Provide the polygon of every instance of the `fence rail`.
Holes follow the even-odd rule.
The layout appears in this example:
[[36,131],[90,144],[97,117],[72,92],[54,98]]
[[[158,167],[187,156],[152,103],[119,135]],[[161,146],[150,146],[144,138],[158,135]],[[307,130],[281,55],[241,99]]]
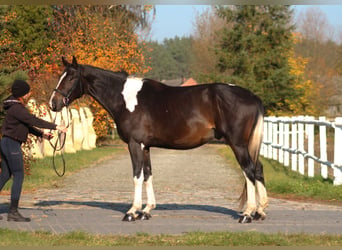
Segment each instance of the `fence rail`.
[[[318,171],[323,178],[328,178],[329,167],[332,173],[334,185],[342,185],[342,117],[335,118],[334,121],[328,121],[325,117],[321,117],[317,120],[311,116],[298,116],[294,117],[265,117],[264,122],[264,135],[263,144],[261,148],[261,155],[267,158],[274,159],[287,166],[291,165],[291,169],[304,175],[306,171],[308,176],[313,177]],[[327,142],[327,128],[333,130],[333,142]],[[333,159],[328,159],[328,146],[333,150]],[[320,171],[315,170],[315,161],[319,164]],[[315,144],[315,137],[319,142]]]

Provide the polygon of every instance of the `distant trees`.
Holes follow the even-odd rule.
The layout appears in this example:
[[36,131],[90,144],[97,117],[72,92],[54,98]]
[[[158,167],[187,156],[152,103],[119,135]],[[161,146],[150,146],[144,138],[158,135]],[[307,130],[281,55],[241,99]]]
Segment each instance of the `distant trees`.
[[221,80],[216,77],[218,76],[217,67],[219,60],[216,54],[216,50],[221,38],[221,30],[225,27],[227,28],[232,27],[232,24],[227,24],[224,19],[218,16],[213,6],[212,8],[208,8],[202,13],[197,15],[194,26],[192,48],[193,54],[193,60],[191,66],[193,74],[193,78],[194,76],[198,82],[207,82]]
[[147,77],[158,80],[165,80],[179,78],[189,78],[192,74],[190,66],[193,59],[192,42],[192,38],[188,37],[178,38],[180,37],[176,37],[172,39],[165,39],[161,45],[157,42],[147,42],[146,47],[147,47],[146,54],[148,59],[146,64],[152,69],[144,75]]
[[273,112],[278,109],[290,111],[289,103],[297,99],[300,94],[294,88],[294,78],[290,73],[290,67],[288,63],[288,57],[293,45],[293,39],[292,34],[294,27],[290,25],[291,13],[289,6],[280,6],[272,5],[270,6],[247,6],[221,7],[217,9],[218,15],[226,20],[227,23],[232,25],[232,28],[228,27],[221,30],[221,39],[217,47],[216,53],[219,59],[217,66],[223,80],[229,82],[245,87],[257,94],[263,99],[264,104],[269,112]]
[[[186,47],[180,41],[187,38],[177,38],[177,45],[188,49],[182,49],[184,55],[192,54],[184,65],[193,78],[199,83],[212,82],[229,82],[248,88],[261,97],[269,115],[287,115],[302,114],[321,115],[325,113],[330,102],[339,102],[337,93],[342,93],[342,81],[340,75],[342,71],[342,46],[334,41],[334,31],[327,21],[325,14],[317,8],[309,9],[299,15],[299,20],[294,21],[293,11],[290,6],[226,6],[212,7],[197,16],[190,47]],[[171,53],[172,47],[168,47],[168,43],[160,44],[153,42],[152,50],[150,54],[152,71],[146,74],[155,79],[175,78],[182,74],[178,67],[181,63]]]
[[[319,8],[310,8],[300,14],[298,19],[293,23],[293,13],[290,6],[220,6],[212,7],[197,16],[193,35],[189,37],[166,39],[161,43],[139,40],[137,30],[143,27],[149,27],[154,14],[152,6],[137,5],[133,6],[120,5],[104,6],[99,5],[65,6],[14,5],[0,7],[0,97],[4,98],[7,94],[8,85],[16,78],[29,79],[32,83],[33,91],[39,94],[40,101],[46,101],[60,73],[61,57],[75,55],[80,62],[114,70],[125,70],[133,74],[158,80],[193,77],[198,83],[213,82],[228,82],[243,86],[258,94],[264,101],[268,114],[323,114],[330,102],[340,102],[337,94],[342,93],[341,75],[342,71],[342,45],[336,43],[336,34],[329,24],[325,15]],[[83,100],[92,105],[93,110],[100,114],[95,120],[99,123],[97,132],[102,135],[106,133],[109,118],[106,113],[101,111],[95,102]]]
[[[332,96],[336,94],[342,94],[338,89],[342,87],[342,84],[338,84],[342,79],[338,76],[342,73],[340,69],[342,47],[334,41],[335,33],[334,28],[329,23],[326,15],[322,10],[317,7],[311,7],[298,14],[297,27],[300,35],[299,40],[295,47],[297,55],[307,58],[307,64],[305,68],[305,78],[312,82],[312,86],[316,91],[315,95],[311,97],[311,105],[317,108],[317,113],[321,114],[327,109],[329,105],[336,101]],[[339,103],[342,104],[341,100]]]

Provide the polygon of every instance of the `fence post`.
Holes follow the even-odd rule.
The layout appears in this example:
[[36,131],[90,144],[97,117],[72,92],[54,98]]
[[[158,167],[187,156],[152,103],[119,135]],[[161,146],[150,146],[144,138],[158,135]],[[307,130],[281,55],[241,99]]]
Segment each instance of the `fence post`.
[[[284,117],[285,121],[284,126],[284,147],[287,149],[289,149],[290,145],[289,147],[289,119],[288,117]],[[289,165],[289,153],[288,151],[284,151],[284,165],[288,167]]]
[[[273,132],[272,133],[273,137],[272,139],[272,143],[276,145],[278,144],[278,123],[277,118],[274,118],[272,125]],[[273,160],[277,160],[278,158],[278,149],[274,147],[272,151],[273,153]]]
[[[334,148],[334,164],[337,165],[341,166],[342,164],[342,155],[340,151],[342,146],[342,117],[339,117],[335,118],[335,129]],[[334,166],[333,168],[334,172],[334,179],[333,184],[336,185],[342,185],[342,169],[338,167]]]
[[[314,124],[312,123],[313,124],[309,123],[311,124],[307,124],[308,146],[308,154],[312,156],[314,156]],[[314,165],[315,163],[313,159],[309,158],[308,161],[308,176],[310,177],[314,177]],[[310,116],[309,118],[308,116],[308,120],[313,122],[314,121],[314,117]]]
[[[268,142],[268,138],[266,137],[268,136],[267,129],[267,118],[264,118],[263,129],[263,142]],[[260,154],[261,155],[267,158],[267,145],[263,143],[262,143],[261,147]]]
[[[297,123],[295,122],[296,118],[297,117],[292,117],[291,132],[291,148],[294,150],[298,149],[297,148]],[[297,171],[297,154],[293,153],[292,152],[291,159],[291,168],[293,171]]]
[[[283,147],[284,145],[284,120],[283,120],[284,118],[283,117],[280,121],[279,119],[279,135],[278,139],[279,141],[279,145]],[[280,163],[284,163],[284,152],[282,148],[281,147],[278,151],[278,158]]]
[[[268,123],[268,138],[269,142],[273,143],[272,142],[272,138],[273,138],[272,134],[273,130],[272,125],[273,125],[272,121],[273,123],[273,117],[270,117]],[[270,143],[268,146],[268,154],[267,152],[268,158],[270,158],[272,157],[272,146]]]
[[[326,127],[325,125],[321,125],[319,126],[320,142],[320,159],[323,161],[327,161],[327,146],[326,131]],[[322,178],[327,179],[328,177],[328,170],[327,165],[323,164],[321,164],[321,174]],[[320,116],[322,117],[319,117],[319,121],[324,122],[326,121],[326,118],[324,116]]]
[[[304,118],[303,116],[299,116],[298,131],[298,149],[300,152],[304,152],[304,133],[305,133],[304,129],[304,125],[302,121],[304,120]],[[301,154],[299,154],[298,157],[298,172],[303,175],[304,175],[305,171],[304,172],[305,168],[304,161],[305,160],[303,155]]]

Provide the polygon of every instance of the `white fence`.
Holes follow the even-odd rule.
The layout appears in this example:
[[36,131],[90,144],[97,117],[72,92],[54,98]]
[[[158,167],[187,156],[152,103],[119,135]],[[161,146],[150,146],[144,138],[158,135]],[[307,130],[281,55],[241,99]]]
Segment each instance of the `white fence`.
[[[69,125],[65,143],[63,150],[66,153],[74,153],[80,150],[89,150],[96,147],[96,135],[93,126],[93,115],[88,107],[82,107],[78,109],[72,109],[68,112],[65,107],[60,113],[52,112],[47,106],[43,105],[37,106],[35,100],[31,99],[28,104],[29,107],[33,114],[47,121],[59,124]],[[42,158],[46,156],[53,156],[53,150],[48,140],[37,140],[37,137],[30,135],[32,142],[31,148],[24,149],[35,158]],[[53,132],[54,137],[51,141],[54,145],[58,136],[56,129]],[[45,130],[45,132],[50,132],[49,130]]]
[[[327,121],[325,117],[319,117],[318,121],[314,117],[306,116],[299,116],[295,117],[265,117],[264,122],[264,135],[263,144],[261,148],[261,155],[267,158],[274,159],[296,171],[303,175],[307,174],[310,178],[319,173],[323,178],[328,178],[328,173],[331,173],[334,185],[342,185],[342,117],[335,118],[335,121]],[[331,152],[332,156],[328,157],[328,152]],[[327,140],[331,134],[333,138]],[[317,140],[315,144],[315,139]]]

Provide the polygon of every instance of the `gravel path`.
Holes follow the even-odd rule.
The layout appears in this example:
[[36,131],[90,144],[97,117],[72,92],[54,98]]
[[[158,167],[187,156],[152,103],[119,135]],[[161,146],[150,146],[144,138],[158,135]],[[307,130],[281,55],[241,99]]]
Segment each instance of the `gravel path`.
[[[270,204],[267,210],[268,216],[265,221],[242,225],[237,223],[238,198],[244,185],[241,171],[230,166],[217,151],[225,145],[209,144],[196,149],[184,151],[157,149],[151,149],[151,155],[157,208],[152,211],[152,219],[148,221],[122,222],[121,219],[129,208],[133,199],[133,186],[131,162],[127,151],[90,168],[78,172],[68,177],[64,177],[63,184],[60,188],[39,190],[31,194],[23,194],[20,206],[23,214],[32,218],[31,223],[15,223],[4,220],[0,221],[0,227],[30,231],[41,230],[62,233],[78,230],[98,234],[130,234],[140,232],[155,234],[179,234],[192,231],[248,231],[298,233],[323,233],[342,234],[342,207],[288,201],[276,199],[270,199]],[[8,200],[8,196],[0,196],[0,213],[6,218],[7,205],[2,204]],[[143,199],[146,201],[144,192]]]

